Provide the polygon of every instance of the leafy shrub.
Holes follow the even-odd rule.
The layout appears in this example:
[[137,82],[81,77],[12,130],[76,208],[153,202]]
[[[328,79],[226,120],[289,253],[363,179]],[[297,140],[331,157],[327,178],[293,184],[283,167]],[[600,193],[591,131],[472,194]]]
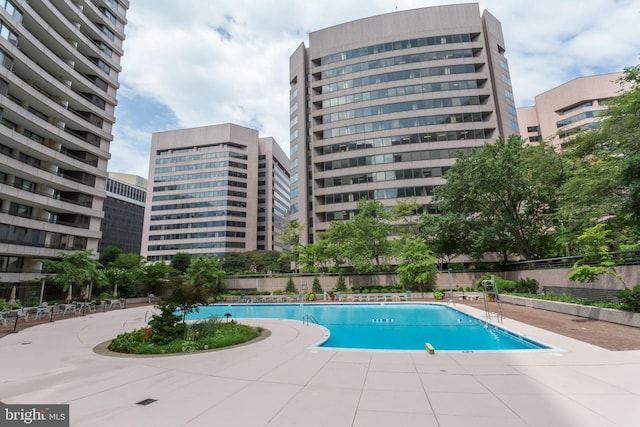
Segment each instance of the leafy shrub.
[[231,322],[232,323],[220,323],[220,326],[215,336],[200,340],[200,345],[207,345],[209,349],[218,348],[236,344],[248,341],[260,335],[262,328],[256,328]]
[[624,310],[622,304],[609,301],[594,301],[584,298],[580,298],[565,294],[556,294],[552,292],[548,292],[547,294],[515,294],[513,295],[529,298],[553,301],[599,307],[602,308],[609,308],[621,310]]
[[110,299],[113,297],[113,294],[108,292],[101,292],[96,299],[99,301]]
[[484,273],[475,283],[475,290],[482,290],[482,281],[486,280],[490,280],[492,275],[491,273]]
[[516,286],[512,292],[521,293],[525,293],[536,294],[538,291],[539,285],[536,279],[525,278],[527,279],[521,279],[516,282]]
[[285,292],[288,293],[295,293],[296,291],[295,285],[293,279],[290,277],[287,282],[285,289]]
[[119,335],[114,339],[113,339],[108,348],[112,351],[116,352],[127,353],[136,353],[139,346],[144,342],[144,338],[147,334],[147,330],[145,328],[141,328],[128,333],[124,333]]
[[312,292],[319,294],[323,293],[323,289],[322,288],[319,280],[318,277],[314,277],[312,285]]
[[640,312],[640,285],[636,285],[631,289],[622,289],[617,291],[617,295],[621,303],[624,310],[635,312]]
[[344,278],[341,274],[338,278],[335,290],[337,292],[345,292],[347,289]]
[[190,328],[186,334],[164,344],[157,344],[150,341],[152,328],[148,327],[117,335],[108,348],[112,351],[135,354],[155,354],[188,353],[197,351],[205,347],[212,348],[217,348],[249,341],[261,334],[263,328],[255,328],[245,325],[240,325],[235,322],[223,323],[216,317],[212,317],[206,320],[196,323],[197,328]]
[[227,295],[234,296],[255,295],[270,295],[269,291],[247,290],[241,290],[235,289],[237,290],[230,290],[224,293]]
[[[511,293],[515,292],[518,287],[518,282],[504,279],[500,277],[494,275],[494,279],[497,289],[499,293]],[[476,290],[481,291],[483,290],[482,283],[485,280],[490,280],[492,275],[491,273],[484,273],[475,283]],[[532,279],[524,279],[527,280],[534,280]],[[536,290],[537,288],[537,281],[536,283]],[[523,292],[528,292],[527,290]]]
[[181,344],[181,352],[185,353],[189,353],[197,351],[200,347],[197,341],[188,339],[189,340],[183,340]]
[[215,336],[219,328],[221,322],[219,318],[215,316],[213,316],[205,320],[198,322],[198,333],[199,339],[202,339]]
[[499,293],[510,293],[514,292],[517,286],[517,282],[516,281],[508,280],[497,277],[495,277],[495,280],[497,288]]
[[372,285],[368,286],[356,286],[352,287],[352,292],[355,293],[393,293],[404,292],[400,287],[393,285],[382,286],[376,285]]
[[440,300],[444,298],[445,293],[439,290],[435,290],[437,291],[434,291],[434,298],[438,300]]

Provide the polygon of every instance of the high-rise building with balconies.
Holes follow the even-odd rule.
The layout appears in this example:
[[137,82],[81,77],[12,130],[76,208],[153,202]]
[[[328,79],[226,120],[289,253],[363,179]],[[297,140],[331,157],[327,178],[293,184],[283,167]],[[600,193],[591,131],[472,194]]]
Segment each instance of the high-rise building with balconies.
[[16,283],[41,278],[39,258],[55,258],[65,251],[98,250],[110,144],[113,138],[112,131],[123,45],[128,0],[57,0],[43,1],[1,0],[0,5],[0,114],[1,119],[0,134],[0,279],[4,283]]
[[486,11],[481,14],[478,4],[470,3],[394,12],[342,24],[310,33],[308,48],[302,43],[290,58],[290,158],[292,219],[297,219],[306,229],[301,239],[302,243],[312,242],[316,233],[327,229],[330,221],[351,218],[357,211],[358,200],[377,199],[389,207],[401,200],[415,200],[429,211],[433,188],[444,183],[442,176],[455,161],[458,152],[473,149],[502,136],[520,134],[500,21]]

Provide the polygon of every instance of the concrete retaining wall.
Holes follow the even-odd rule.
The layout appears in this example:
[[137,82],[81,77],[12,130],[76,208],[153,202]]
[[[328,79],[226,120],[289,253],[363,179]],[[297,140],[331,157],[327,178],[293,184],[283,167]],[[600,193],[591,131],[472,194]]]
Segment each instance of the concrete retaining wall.
[[504,294],[499,296],[503,302],[518,305],[567,314],[597,320],[637,327],[640,327],[640,313],[627,312],[613,309],[595,307],[576,304],[513,296]]
[[149,296],[145,297],[127,298],[126,299],[126,304],[133,304],[152,303],[159,303],[161,298],[157,296]]
[[[587,288],[608,290],[612,292],[623,287],[623,283],[608,275],[602,277],[590,284],[569,281],[568,276],[570,269],[540,269],[538,270],[531,270],[500,272],[494,274],[505,279],[514,280],[529,278],[537,280],[540,286],[540,293],[543,287],[550,287],[556,289],[572,289]],[[229,289],[253,289],[273,292],[278,289],[285,290],[288,277],[260,277],[251,278],[241,278],[225,279],[226,285]],[[436,275],[436,287],[442,289],[463,289],[474,286],[475,283],[485,272],[457,272],[453,270],[450,274],[446,271]],[[396,285],[398,281],[398,275],[394,273],[383,273],[381,274],[353,275],[345,275],[345,281],[348,288],[355,286],[381,285]],[[616,268],[624,278],[628,287],[632,287],[640,283],[639,266],[620,266]],[[329,275],[317,274],[323,290],[329,291],[334,289],[339,275]],[[293,278],[296,289],[311,289],[314,275],[307,276],[297,276]],[[568,295],[574,293],[567,291]]]

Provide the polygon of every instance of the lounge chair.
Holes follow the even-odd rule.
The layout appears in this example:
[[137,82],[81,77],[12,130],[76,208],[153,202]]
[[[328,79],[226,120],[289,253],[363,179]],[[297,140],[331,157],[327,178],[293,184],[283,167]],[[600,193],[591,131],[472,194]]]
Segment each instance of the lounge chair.
[[62,307],[63,313],[64,315],[71,314],[76,314],[77,312],[77,305],[73,303],[69,303],[71,304],[63,304]]

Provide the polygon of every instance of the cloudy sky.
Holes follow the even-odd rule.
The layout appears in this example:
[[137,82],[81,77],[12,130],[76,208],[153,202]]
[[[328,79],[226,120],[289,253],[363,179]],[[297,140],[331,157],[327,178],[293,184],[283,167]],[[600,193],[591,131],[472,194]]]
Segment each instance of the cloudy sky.
[[[344,22],[394,11],[461,2],[442,0],[184,0],[175,1],[132,0],[127,16],[128,20],[116,117],[109,170],[147,177],[151,133],[161,131],[231,122],[259,130],[261,136],[273,136],[288,154],[288,58],[302,41],[308,46],[308,33]],[[479,0],[481,12],[486,9],[501,21],[517,106],[532,105],[534,96],[576,77],[621,71],[626,67],[640,64],[640,0]]]

